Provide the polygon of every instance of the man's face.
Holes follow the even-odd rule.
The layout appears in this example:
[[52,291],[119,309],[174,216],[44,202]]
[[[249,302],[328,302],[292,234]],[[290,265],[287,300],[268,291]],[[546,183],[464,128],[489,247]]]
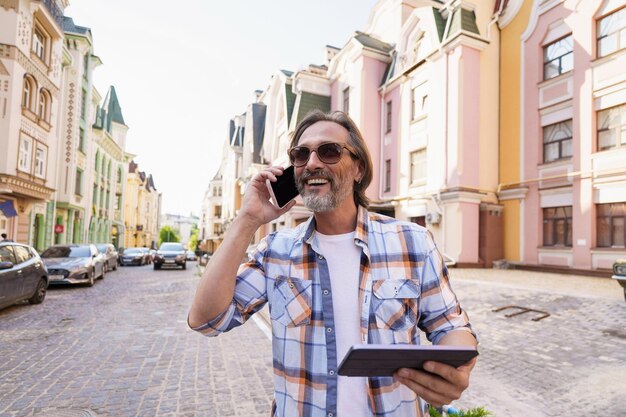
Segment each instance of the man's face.
[[306,207],[315,212],[322,212],[331,211],[337,208],[348,199],[352,200],[354,182],[360,175],[358,162],[352,159],[348,150],[343,148],[341,158],[336,164],[328,164],[321,161],[318,156],[316,150],[318,146],[324,143],[333,142],[342,145],[348,145],[349,133],[344,127],[334,122],[320,121],[307,128],[299,139],[297,146],[305,146],[313,150],[307,163],[303,166],[296,168],[296,185]]

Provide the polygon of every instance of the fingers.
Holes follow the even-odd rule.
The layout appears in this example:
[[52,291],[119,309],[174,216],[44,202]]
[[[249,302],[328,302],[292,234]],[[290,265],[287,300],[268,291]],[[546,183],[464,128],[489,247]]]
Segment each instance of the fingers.
[[261,171],[257,174],[257,179],[263,182],[265,182],[266,179],[270,179],[271,183],[277,181],[277,176],[278,176],[282,175],[284,168],[283,168],[279,166],[273,166],[265,169]]
[[460,398],[462,393],[469,386],[469,370],[459,370],[451,366],[436,362],[425,362],[424,367],[425,371],[404,368],[399,370],[395,375],[398,381],[405,385],[430,404],[436,407],[449,403]]

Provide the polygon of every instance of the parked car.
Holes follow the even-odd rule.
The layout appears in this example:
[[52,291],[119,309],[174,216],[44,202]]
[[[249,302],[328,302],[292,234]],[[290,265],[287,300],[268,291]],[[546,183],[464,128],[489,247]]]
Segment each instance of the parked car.
[[120,266],[137,265],[142,266],[150,263],[149,256],[148,252],[144,248],[137,247],[133,247],[125,249],[120,258]]
[[161,269],[162,266],[180,266],[184,269],[186,269],[186,251],[181,243],[171,242],[163,242],[155,255],[154,264],[154,269],[156,270]]
[[46,267],[37,252],[30,246],[18,243],[5,241],[0,243],[0,309],[27,299],[30,304],[38,304],[44,301],[48,285],[48,272]]
[[612,278],[614,279],[623,287],[625,300],[626,300],[626,259],[618,259],[613,265],[613,273]]
[[112,270],[117,270],[118,262],[119,255],[113,244],[107,243],[103,243],[99,244],[95,244],[100,253],[104,255],[104,260],[105,272]]
[[150,249],[146,247],[142,247],[140,248],[144,253],[147,265],[148,264],[152,264],[153,260],[153,258],[151,254],[150,253]]
[[67,244],[65,245],[54,245],[45,250],[41,255],[44,263],[47,267],[49,274],[49,284],[86,284],[93,287],[96,278],[104,278],[105,271],[104,262],[104,257],[98,250],[94,244]]
[[186,260],[189,261],[196,261],[197,259],[197,257],[194,251],[188,250],[186,252]]

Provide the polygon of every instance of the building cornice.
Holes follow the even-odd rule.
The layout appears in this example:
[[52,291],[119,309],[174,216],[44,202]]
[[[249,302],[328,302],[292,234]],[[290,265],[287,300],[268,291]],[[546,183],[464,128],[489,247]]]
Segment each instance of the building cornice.
[[54,189],[11,175],[0,174],[0,189],[16,194],[41,200],[49,200],[55,191]]
[[0,43],[0,57],[10,59],[15,61],[24,68],[26,72],[33,75],[39,85],[44,87],[51,93],[54,98],[57,98],[60,89],[51,81],[47,73],[45,72],[28,57],[18,48],[16,46],[2,43]]

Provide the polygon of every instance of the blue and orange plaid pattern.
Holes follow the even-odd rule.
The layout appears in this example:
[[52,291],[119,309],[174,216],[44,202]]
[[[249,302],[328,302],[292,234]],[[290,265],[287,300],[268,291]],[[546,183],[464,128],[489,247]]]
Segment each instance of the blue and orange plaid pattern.
[[[337,358],[336,350],[330,278],[326,261],[319,253],[314,236],[316,222],[313,218],[293,229],[286,229],[271,234],[261,241],[251,259],[239,267],[234,298],[229,308],[215,319],[194,329],[208,336],[216,336],[242,324],[268,302],[272,319],[275,402],[272,410],[275,416],[287,416],[336,417],[337,393],[337,368],[342,358]],[[359,207],[355,237],[355,244],[361,247],[359,298],[362,343],[379,344],[420,344],[420,329],[434,345],[448,332],[459,329],[473,333],[467,317],[450,286],[447,269],[428,231],[417,225],[369,212],[364,207]],[[390,377],[368,377],[369,405],[373,416],[428,416],[426,405],[413,392]]]

